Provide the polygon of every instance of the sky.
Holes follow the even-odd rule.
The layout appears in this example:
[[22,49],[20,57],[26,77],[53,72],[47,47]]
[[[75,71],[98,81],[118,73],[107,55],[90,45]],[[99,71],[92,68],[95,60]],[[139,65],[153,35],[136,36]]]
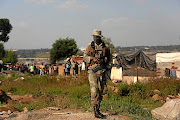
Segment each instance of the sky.
[[180,45],[180,0],[0,0],[0,18],[8,18],[10,22],[13,27],[9,35],[10,37],[9,41],[4,44],[5,49],[31,49],[52,48],[52,44],[58,39],[73,38],[76,42],[78,48],[84,48],[89,43],[93,40],[92,36],[94,29],[102,30],[102,35],[107,38],[111,38],[112,42],[115,47],[146,46],[169,45]]

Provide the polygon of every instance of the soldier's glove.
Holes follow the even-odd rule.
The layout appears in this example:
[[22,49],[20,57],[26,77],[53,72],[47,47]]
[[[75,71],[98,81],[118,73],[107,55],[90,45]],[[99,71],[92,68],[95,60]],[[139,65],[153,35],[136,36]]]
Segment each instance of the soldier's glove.
[[103,73],[106,72],[106,69],[103,69],[102,71]]

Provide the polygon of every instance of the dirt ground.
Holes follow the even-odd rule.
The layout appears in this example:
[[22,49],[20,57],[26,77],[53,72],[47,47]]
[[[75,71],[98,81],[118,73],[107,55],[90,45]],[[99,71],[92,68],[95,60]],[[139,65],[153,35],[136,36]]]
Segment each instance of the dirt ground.
[[[99,119],[94,117],[94,114],[91,112],[82,112],[75,110],[49,110],[49,108],[44,108],[46,109],[39,110],[35,110],[31,112],[16,112],[12,113],[8,116],[4,117],[4,119],[3,119],[3,115],[1,116],[1,120],[97,120],[101,120]],[[107,116],[106,117],[105,119],[108,120],[132,120],[129,117],[121,115],[114,115],[107,113],[102,113]]]
[[[63,109],[54,107],[50,107],[38,110],[28,111],[25,107],[23,112],[13,107],[12,105],[8,104],[7,105],[1,106],[0,107],[0,120],[100,120],[97,118],[95,118],[93,112],[83,112],[79,110],[75,110]],[[11,95],[11,93],[8,93],[8,94],[12,99],[13,100],[9,102],[23,104],[29,104],[33,103],[37,101],[37,98],[31,94],[27,94],[22,96],[16,95]],[[109,113],[104,113],[102,114],[106,115],[106,120],[130,120],[130,118],[126,116],[120,115],[113,115]]]

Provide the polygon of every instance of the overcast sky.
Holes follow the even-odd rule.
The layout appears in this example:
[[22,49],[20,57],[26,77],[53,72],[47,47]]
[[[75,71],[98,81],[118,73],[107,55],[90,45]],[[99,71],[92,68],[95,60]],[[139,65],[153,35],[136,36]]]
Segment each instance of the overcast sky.
[[8,18],[13,27],[11,33],[9,34],[10,38],[8,42],[4,44],[5,49],[30,49],[47,48],[51,48],[53,43],[60,38],[74,38],[79,48],[85,46],[92,41],[92,34],[94,29],[102,30],[102,35],[106,37],[110,37],[115,47],[119,46],[123,47],[130,46],[139,46],[172,45],[176,45],[180,44],[180,0],[0,0],[0,18]]

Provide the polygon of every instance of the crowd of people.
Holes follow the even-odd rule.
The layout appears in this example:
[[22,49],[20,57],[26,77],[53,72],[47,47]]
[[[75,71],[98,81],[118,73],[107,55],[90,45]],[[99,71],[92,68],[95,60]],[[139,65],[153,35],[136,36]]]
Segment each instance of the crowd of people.
[[10,65],[8,64],[4,67],[7,67],[3,69],[5,70],[9,70],[18,71],[24,73],[26,72],[34,75],[38,74],[41,75],[56,73],[58,73],[58,68],[56,64],[52,65],[51,64],[47,65],[45,65],[42,63],[41,65],[31,64],[26,64],[28,65],[24,64],[16,64],[14,65],[10,64]]
[[70,75],[70,71],[71,67],[73,71],[72,70],[73,74],[74,75],[76,76],[76,79],[78,74],[79,74],[79,71],[84,74],[85,74],[85,70],[87,69],[85,64],[87,64],[83,61],[82,63],[75,61],[71,61],[70,59],[66,62],[64,70],[65,74],[66,75]]
[[[26,72],[32,74],[32,75],[36,75],[38,74],[42,76],[42,75],[49,74],[58,73],[58,66],[56,64],[50,65],[52,64],[43,64],[43,63],[39,65],[38,63],[38,65],[34,64],[20,64],[18,63],[14,65],[12,64],[7,64],[2,67],[1,65],[1,69],[2,68],[0,72],[4,70],[18,71],[24,73]],[[76,61],[72,61],[69,59],[65,64],[64,70],[64,74],[69,77],[70,73],[72,67],[72,75],[76,76],[76,79],[79,73],[80,75],[79,71],[80,72],[83,74],[87,73],[84,71],[87,70],[86,65],[86,63],[84,61],[80,62]]]

